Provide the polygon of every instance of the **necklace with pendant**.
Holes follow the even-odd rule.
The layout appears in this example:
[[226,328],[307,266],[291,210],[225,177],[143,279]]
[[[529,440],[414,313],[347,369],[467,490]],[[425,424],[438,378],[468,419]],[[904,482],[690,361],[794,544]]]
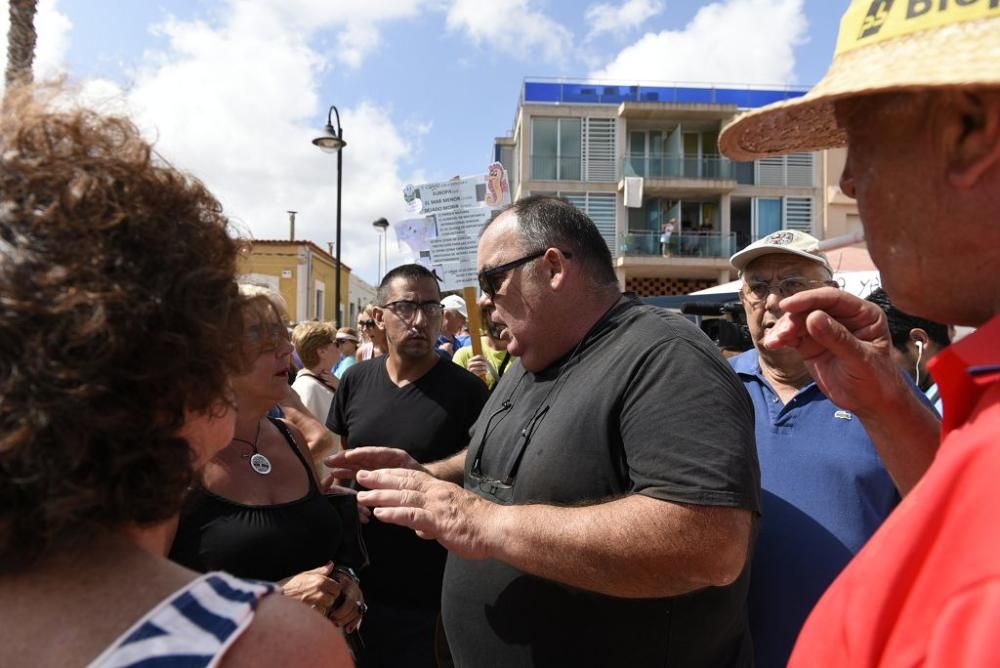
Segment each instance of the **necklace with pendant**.
[[250,465],[254,472],[260,475],[268,475],[272,469],[272,465],[269,459],[258,451],[258,443],[261,427],[260,421],[258,421],[256,434],[253,442],[235,437],[231,440],[245,443],[251,446],[253,450],[252,454],[242,455],[246,460],[248,457]]

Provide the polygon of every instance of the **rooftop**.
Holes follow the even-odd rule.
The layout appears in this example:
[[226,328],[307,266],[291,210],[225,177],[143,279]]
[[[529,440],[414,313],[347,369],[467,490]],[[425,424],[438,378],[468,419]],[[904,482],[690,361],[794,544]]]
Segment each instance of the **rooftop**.
[[[327,251],[322,249],[314,242],[307,240],[292,240],[270,239],[250,239],[251,248],[262,246],[308,246],[315,252],[328,259],[331,264],[335,264],[335,257]],[[344,269],[351,270],[349,266],[341,260],[341,265]]]
[[809,88],[795,86],[773,87],[686,83],[658,83],[651,85],[584,80],[548,79],[525,79],[522,86],[520,103],[581,104],[619,104],[626,102],[729,105],[742,109],[754,108],[804,95]]

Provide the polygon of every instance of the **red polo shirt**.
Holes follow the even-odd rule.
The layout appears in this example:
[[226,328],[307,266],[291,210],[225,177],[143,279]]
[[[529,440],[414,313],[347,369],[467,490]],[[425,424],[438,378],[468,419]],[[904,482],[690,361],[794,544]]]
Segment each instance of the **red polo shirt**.
[[1000,666],[1000,316],[994,317],[986,326],[940,353],[930,364],[944,402],[943,443],[932,465],[921,480],[822,597],[800,633],[789,665],[812,668],[816,666]]

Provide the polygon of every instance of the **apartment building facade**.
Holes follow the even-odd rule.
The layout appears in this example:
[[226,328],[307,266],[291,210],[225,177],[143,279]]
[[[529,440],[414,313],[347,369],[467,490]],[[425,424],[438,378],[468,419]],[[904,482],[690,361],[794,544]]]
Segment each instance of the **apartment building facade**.
[[802,95],[806,89],[783,89],[621,85],[526,79],[523,86],[511,135],[495,139],[494,157],[506,166],[514,199],[533,194],[556,194],[569,200],[592,218],[610,246],[621,287],[644,296],[683,294],[733,279],[727,257],[755,240],[779,229],[800,229],[821,238],[843,234],[859,223],[853,201],[842,195],[837,185],[843,152],[799,153],[744,163],[731,161],[718,154],[718,134],[725,123],[743,110]]

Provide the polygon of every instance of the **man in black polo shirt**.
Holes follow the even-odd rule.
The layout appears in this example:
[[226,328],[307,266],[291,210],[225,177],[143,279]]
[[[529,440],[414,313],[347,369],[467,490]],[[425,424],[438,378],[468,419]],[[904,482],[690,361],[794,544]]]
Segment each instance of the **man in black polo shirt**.
[[750,666],[752,655],[746,617],[747,561],[760,503],[752,408],[745,391],[714,345],[690,322],[620,294],[607,246],[591,220],[566,202],[550,197],[531,197],[518,202],[487,226],[480,239],[478,259],[483,308],[504,326],[501,334],[516,361],[498,384],[476,424],[467,454],[420,467],[396,450],[361,450],[336,456],[328,462],[373,490],[358,495],[380,520],[411,527],[422,536],[436,539],[450,551],[443,595],[444,624],[457,666]]
[[[328,421],[329,428],[340,436],[344,449],[375,445],[402,449],[417,462],[431,462],[451,456],[467,447],[470,430],[489,394],[482,380],[436,353],[435,344],[441,324],[442,307],[438,281],[425,267],[413,264],[397,267],[386,274],[378,288],[373,316],[377,327],[386,333],[388,355],[356,364],[343,375]],[[359,665],[370,667],[434,667],[435,628],[440,609],[442,578],[447,552],[438,544],[418,538],[409,529],[373,520],[364,530],[371,563],[360,575],[369,608],[362,632],[367,647]]]

